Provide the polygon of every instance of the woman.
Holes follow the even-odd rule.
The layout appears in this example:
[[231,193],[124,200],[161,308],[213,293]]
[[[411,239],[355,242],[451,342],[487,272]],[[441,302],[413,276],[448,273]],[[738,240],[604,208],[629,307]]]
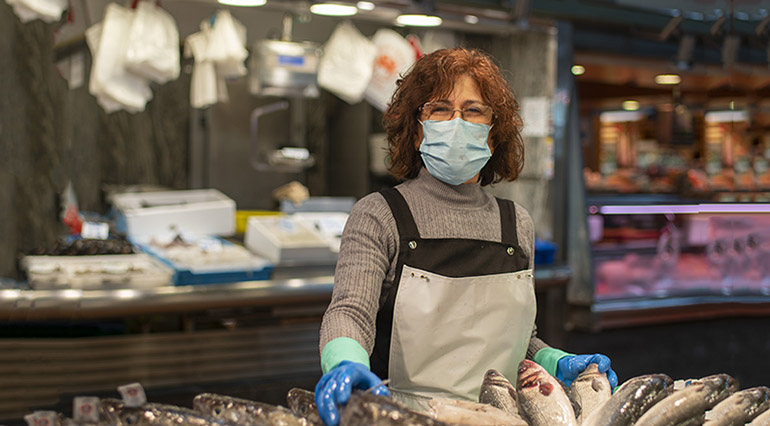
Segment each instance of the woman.
[[[546,368],[551,374],[569,383],[591,362],[598,363],[601,372],[607,372],[614,388],[617,379],[605,355],[573,355],[550,347],[535,336],[535,300],[532,277],[534,238],[533,220],[521,206],[489,195],[481,187],[501,180],[513,181],[523,168],[523,148],[517,102],[497,66],[480,51],[457,48],[437,51],[421,58],[400,82],[383,120],[388,137],[391,173],[406,182],[360,199],[351,212],[343,234],[332,299],[323,319],[320,345],[323,376],[316,387],[316,401],[325,424],[337,425],[340,405],[345,405],[354,387],[401,398],[411,394],[477,400],[484,372],[493,367],[514,380],[519,362],[528,357]],[[380,379],[389,379],[389,390]]]

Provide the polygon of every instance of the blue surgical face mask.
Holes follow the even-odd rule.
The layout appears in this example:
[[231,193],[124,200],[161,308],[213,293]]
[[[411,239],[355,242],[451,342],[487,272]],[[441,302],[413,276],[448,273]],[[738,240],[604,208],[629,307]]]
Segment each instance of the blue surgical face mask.
[[431,175],[444,182],[453,185],[459,185],[467,181],[480,172],[491,156],[491,152],[487,143],[487,139],[491,126],[489,125],[468,122],[459,117],[448,121],[426,121],[422,123],[424,137],[419,149],[423,161]]

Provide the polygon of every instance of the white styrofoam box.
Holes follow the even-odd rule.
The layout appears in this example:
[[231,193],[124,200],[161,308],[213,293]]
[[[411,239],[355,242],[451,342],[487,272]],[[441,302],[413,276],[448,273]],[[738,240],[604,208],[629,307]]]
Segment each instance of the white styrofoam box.
[[330,246],[328,240],[321,233],[305,220],[299,220],[291,216],[253,216],[248,218],[247,227],[244,239],[244,245],[253,252],[279,265],[330,264],[335,263],[338,255]]
[[313,228],[316,229],[329,246],[335,253],[339,253],[342,233],[347,220],[349,216],[347,213],[339,212],[302,212],[291,215],[296,219],[304,222]]
[[133,240],[136,245],[145,252],[149,253],[174,269],[175,273],[174,280],[174,285],[209,284],[218,284],[241,281],[263,280],[269,279],[273,266],[271,262],[259,256],[242,246],[215,236],[198,236],[194,237],[184,236],[165,240],[155,237],[139,241]]
[[235,202],[217,189],[200,189],[198,190],[184,190],[157,192],[117,194],[113,196],[113,203],[118,214],[118,228],[125,232],[130,238],[138,238],[183,233],[194,235],[212,235],[229,236],[235,234]]
[[123,288],[132,289],[139,289],[170,285],[173,272],[170,268],[147,254],[137,254],[78,256],[25,256],[22,260],[22,265],[27,274],[29,285],[34,289],[81,289],[90,290]]

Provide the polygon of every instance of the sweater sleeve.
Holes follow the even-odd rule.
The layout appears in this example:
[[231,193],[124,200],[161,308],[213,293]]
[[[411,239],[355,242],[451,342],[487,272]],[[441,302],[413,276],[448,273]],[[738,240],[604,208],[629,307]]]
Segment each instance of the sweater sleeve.
[[398,238],[394,219],[387,204],[380,194],[373,193],[357,202],[351,211],[343,231],[339,256],[335,272],[332,300],[323,318],[320,335],[319,349],[322,353],[326,343],[339,337],[347,337],[357,341],[370,355],[374,345],[376,320],[382,286],[396,251]]

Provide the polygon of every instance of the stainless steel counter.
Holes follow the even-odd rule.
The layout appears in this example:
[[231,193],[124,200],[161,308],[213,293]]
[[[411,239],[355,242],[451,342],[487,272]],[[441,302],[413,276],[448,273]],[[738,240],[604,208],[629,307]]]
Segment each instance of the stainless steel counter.
[[115,317],[150,313],[162,313],[248,306],[266,306],[296,302],[321,302],[330,300],[333,284],[333,276],[241,282],[228,284],[215,284],[191,286],[166,286],[147,289],[85,290],[0,290],[0,318],[8,320],[35,320]]
[[[253,306],[273,306],[281,304],[329,302],[333,286],[333,275],[322,275],[222,284],[214,284],[187,286],[167,286],[145,289],[85,290],[68,289],[64,290],[18,290],[14,289],[0,290],[0,319],[17,321],[89,319],[158,313],[187,312],[211,309]],[[542,267],[535,269],[535,282],[538,292],[566,286],[571,275],[568,267]]]

